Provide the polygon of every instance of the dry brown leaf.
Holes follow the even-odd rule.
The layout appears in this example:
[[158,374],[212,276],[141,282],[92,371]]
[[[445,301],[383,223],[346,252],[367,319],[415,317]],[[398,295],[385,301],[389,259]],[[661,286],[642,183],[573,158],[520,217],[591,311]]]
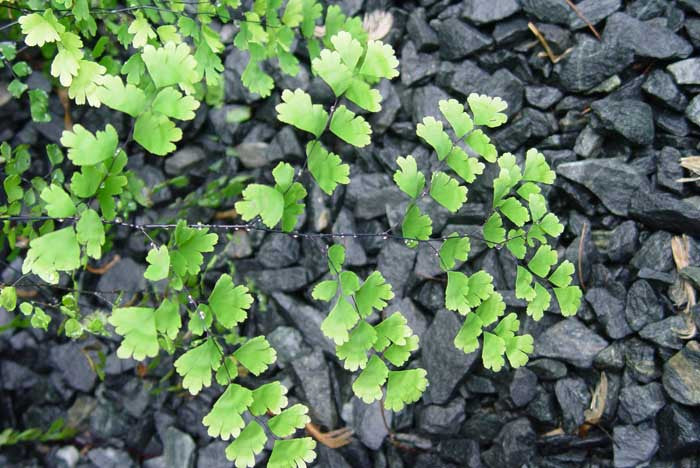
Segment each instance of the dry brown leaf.
[[386,36],[390,31],[393,25],[393,15],[389,12],[381,10],[376,10],[365,15],[363,21],[363,27],[368,33],[369,40],[380,40]]
[[678,182],[691,182],[700,181],[700,156],[688,156],[680,159],[680,163],[682,167],[688,170],[696,176],[694,177],[690,177],[677,179]]
[[[695,336],[697,332],[697,328],[690,314],[690,310],[696,303],[696,297],[695,290],[691,282],[683,278],[678,274],[678,280],[680,287],[679,295],[682,297],[676,305],[679,306],[685,304],[685,308],[681,312],[684,318],[686,324],[686,328],[681,330],[677,329],[671,330],[682,339],[687,340]],[[671,241],[671,245],[673,257],[677,272],[689,266],[689,241],[686,235],[674,236]]]
[[608,381],[606,373],[602,371],[600,378],[600,380],[592,395],[590,407],[584,411],[585,422],[591,424],[598,424],[602,418],[605,408],[608,390]]

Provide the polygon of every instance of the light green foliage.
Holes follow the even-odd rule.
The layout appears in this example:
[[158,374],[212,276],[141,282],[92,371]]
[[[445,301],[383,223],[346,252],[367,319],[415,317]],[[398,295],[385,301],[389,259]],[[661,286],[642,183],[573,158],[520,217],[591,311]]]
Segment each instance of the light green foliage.
[[379,271],[373,271],[366,279],[363,284],[357,292],[355,296],[355,300],[357,307],[359,313],[363,319],[367,317],[371,314],[373,309],[379,311],[386,307],[388,301],[392,299],[394,295],[390,284],[386,283],[384,278]]
[[483,157],[487,161],[491,163],[495,162],[498,156],[496,148],[491,142],[490,138],[480,129],[476,129],[468,135],[465,140],[468,146],[479,155]]
[[224,440],[228,440],[231,437],[237,438],[245,424],[242,415],[253,402],[253,391],[234,383],[230,383],[224,392],[214,404],[210,412],[202,420],[204,426],[208,428],[207,432],[212,437],[219,437]]
[[164,245],[151,248],[146,258],[149,265],[144,274],[145,278],[151,281],[158,281],[168,277],[170,266],[170,258],[167,246]]
[[506,239],[506,231],[503,227],[502,217],[497,213],[493,213],[487,220],[482,229],[484,239],[486,240],[489,247],[503,243]]
[[557,261],[557,252],[547,245],[541,245],[536,252],[532,259],[528,263],[528,267],[533,273],[542,278],[547,276],[551,268]]
[[350,167],[347,164],[343,164],[341,159],[337,154],[327,151],[320,142],[313,141],[308,143],[306,151],[309,170],[320,188],[329,195],[332,195],[338,184],[348,184]]
[[370,143],[371,128],[368,122],[361,116],[357,115],[351,111],[345,106],[341,105],[335,111],[332,117],[329,128],[331,132],[346,142],[354,146],[362,148]]
[[102,248],[106,240],[104,226],[97,212],[91,209],[86,209],[80,216],[80,218],[76,224],[76,237],[79,243],[85,246],[87,255],[92,258],[97,259],[101,258]]
[[463,105],[454,99],[453,99],[439,101],[439,108],[441,112],[448,121],[453,129],[457,138],[461,139],[469,132],[473,129],[473,121],[465,111]]
[[235,463],[236,467],[253,467],[255,463],[255,455],[261,452],[265,445],[267,438],[263,429],[256,421],[250,421],[242,431],[225,450],[226,457]]
[[9,286],[4,286],[0,292],[0,306],[8,311],[13,311],[16,307],[16,302],[17,298],[16,291],[15,287]]
[[262,335],[249,340],[235,351],[233,355],[248,371],[257,376],[264,372],[276,359],[276,352]]
[[59,41],[61,32],[62,34],[65,30],[64,26],[60,24],[53,14],[52,10],[48,9],[42,15],[35,13],[21,16],[18,21],[21,26],[22,32],[25,36],[25,43],[29,46],[42,46],[47,43]]
[[197,82],[201,79],[201,75],[197,70],[197,62],[191,54],[189,46],[184,43],[176,44],[169,42],[162,47],[156,48],[150,45],[145,45],[141,57],[156,87],[160,89],[168,86],[175,85],[179,86],[185,93],[191,93],[193,84]]
[[232,279],[230,275],[224,274],[219,277],[208,299],[208,304],[219,323],[229,329],[247,318],[247,311],[253,302],[253,297],[249,293],[248,288],[242,285],[234,286]]
[[334,280],[327,280],[319,283],[313,288],[312,293],[312,297],[317,300],[328,301],[335,297],[338,287],[338,282]]
[[278,437],[286,437],[292,435],[296,430],[304,427],[310,420],[307,407],[300,404],[295,404],[273,417],[268,421],[268,425],[271,431]]
[[76,208],[69,195],[57,184],[53,184],[48,186],[41,192],[40,196],[43,201],[46,202],[45,210],[49,216],[60,218],[72,216],[75,212]]
[[415,159],[411,154],[406,157],[398,157],[397,162],[400,169],[395,172],[393,178],[398,187],[412,199],[416,199],[422,192],[425,185],[425,177],[422,172],[418,171]]
[[574,265],[570,261],[566,260],[561,263],[549,277],[549,281],[554,285],[558,287],[566,287],[570,285],[574,271]]
[[329,338],[333,340],[336,345],[341,345],[349,340],[349,330],[358,322],[359,317],[353,306],[345,297],[340,297],[336,303],[322,323],[321,328],[322,332]]
[[213,251],[214,246],[217,241],[217,235],[213,233],[208,233],[207,230],[189,228],[184,221],[180,221],[177,225],[173,238],[174,244],[170,251],[170,259],[172,268],[175,274],[181,277],[188,273],[195,274],[199,272],[203,259],[202,253]]
[[471,247],[469,238],[452,233],[449,238],[444,241],[439,251],[440,263],[442,269],[450,270],[454,268],[457,260],[462,261],[466,261]]
[[207,387],[211,385],[211,381],[212,371],[216,371],[221,365],[221,352],[214,340],[210,338],[206,340],[201,344],[189,350],[178,358],[174,363],[177,373],[183,377],[182,386],[189,391],[192,395],[196,395],[203,387]]
[[555,173],[549,167],[543,154],[534,149],[529,149],[526,153],[525,168],[523,174],[523,179],[527,181],[537,182],[547,184],[552,184],[555,179]]
[[71,226],[62,229],[45,234],[32,240],[29,245],[29,249],[22,265],[22,272],[26,274],[31,272],[50,284],[57,284],[59,276],[58,271],[71,271],[80,267],[80,249],[75,231]]
[[422,123],[419,123],[416,128],[416,134],[432,147],[437,154],[439,160],[442,161],[449,154],[452,149],[452,142],[447,134],[443,129],[443,123],[430,116],[429,116],[423,119]]
[[454,146],[447,157],[447,165],[467,183],[473,183],[477,176],[482,174],[485,167],[483,163],[479,162],[476,158],[470,157],[460,147]]
[[136,120],[134,128],[134,139],[147,150],[152,153],[158,155],[165,155],[176,150],[175,142],[179,141],[182,137],[182,131],[166,116],[160,113],[144,112]]
[[286,396],[287,390],[281,383],[275,381],[260,386],[253,390],[253,401],[250,406],[250,412],[255,416],[259,416],[264,414],[268,411],[275,414],[279,413],[288,404],[288,400]]
[[109,159],[114,156],[117,148],[118,138],[116,131],[112,125],[107,124],[104,131],[99,131],[94,135],[79,124],[75,124],[72,131],[65,130],[61,138],[61,144],[68,148],[68,157],[76,166],[94,165]]
[[399,371],[389,371],[386,395],[384,403],[384,407],[389,410],[397,412],[402,410],[408,404],[414,403],[420,399],[428,384],[427,374],[424,369],[410,369]]
[[311,97],[304,91],[298,89],[293,92],[289,90],[284,90],[282,94],[282,103],[277,105],[276,110],[280,121],[294,126],[297,128],[308,132],[319,138],[326,126],[328,119],[328,114],[320,104],[312,104]]
[[159,348],[157,337],[156,325],[154,309],[145,307],[114,308],[108,322],[115,327],[115,331],[124,338],[117,350],[117,356],[123,359],[132,357],[136,360],[142,360],[146,357],[153,357],[158,354]]
[[373,354],[366,366],[352,384],[352,389],[356,396],[368,404],[378,400],[382,397],[382,388],[388,376],[388,369],[385,363],[376,355]]
[[415,205],[411,204],[408,208],[402,224],[402,230],[403,236],[407,238],[407,246],[412,247],[418,246],[416,240],[427,240],[430,236],[432,232],[432,221],[430,217],[421,213],[419,208]]
[[484,95],[480,95],[473,93],[468,96],[467,101],[474,118],[475,125],[484,125],[491,128],[497,127],[503,124],[507,121],[507,117],[503,112],[507,107],[507,103],[498,97],[491,97]]
[[175,302],[168,299],[164,299],[160,306],[155,311],[155,322],[157,331],[168,337],[170,339],[174,339],[181,328],[181,318],[179,312],[179,305]]
[[280,440],[276,440],[267,466],[271,468],[302,467],[306,467],[306,463],[310,463],[314,461],[316,457],[314,450],[316,446],[316,442],[310,437]]
[[374,328],[365,321],[361,321],[353,330],[350,335],[349,340],[336,348],[336,353],[339,359],[344,361],[343,367],[353,372],[359,368],[364,368],[368,359],[367,352],[370,350],[377,339],[377,333]]
[[566,287],[556,287],[553,289],[556,297],[559,304],[560,310],[563,316],[570,316],[575,315],[580,305],[582,294],[581,289],[576,286],[568,286]]
[[453,213],[457,212],[467,200],[467,188],[463,186],[459,185],[458,181],[443,172],[439,171],[433,173],[430,188],[430,196],[440,204]]
[[377,338],[374,344],[374,349],[378,352],[384,351],[389,344],[392,343],[402,346],[406,344],[406,340],[412,336],[412,330],[407,326],[407,322],[401,313],[396,312],[375,326],[374,328],[377,335]]

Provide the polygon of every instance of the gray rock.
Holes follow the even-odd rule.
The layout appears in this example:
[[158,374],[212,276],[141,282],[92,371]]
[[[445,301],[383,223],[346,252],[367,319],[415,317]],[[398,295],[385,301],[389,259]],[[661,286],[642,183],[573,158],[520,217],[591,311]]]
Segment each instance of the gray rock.
[[473,0],[465,3],[462,13],[463,18],[469,20],[473,23],[478,25],[500,21],[516,13],[520,10],[520,6],[517,0]]
[[286,318],[300,331],[307,342],[315,347],[319,347],[330,353],[335,354],[335,346],[331,340],[324,336],[320,329],[324,316],[320,311],[309,305],[296,299],[292,296],[278,292],[272,294],[273,299],[279,304],[283,311]]
[[566,432],[572,432],[582,424],[585,420],[584,411],[590,406],[591,396],[585,381],[579,378],[567,378],[557,381],[555,388],[555,394],[561,410],[563,419],[563,427]]
[[[443,86],[453,92],[465,98],[473,92],[481,92],[481,85],[490,79],[490,75],[471,61],[467,60],[463,60],[456,64],[454,70],[450,73],[445,75]],[[444,79],[439,74],[437,78],[439,80]]]
[[445,406],[431,405],[424,406],[418,416],[418,427],[425,432],[433,434],[456,434],[465,418],[465,403],[463,399],[457,398]]
[[228,241],[224,250],[224,253],[228,258],[233,259],[245,258],[251,255],[253,251],[249,234],[245,231],[234,231],[229,241]]
[[680,330],[686,329],[687,325],[684,318],[679,315],[674,315],[660,321],[649,324],[639,331],[639,336],[660,346],[672,349],[679,350],[683,347],[683,342],[679,337]]
[[248,278],[252,279],[260,290],[267,293],[297,291],[305,287],[311,282],[312,278],[311,272],[307,269],[303,267],[291,267],[282,269],[266,270],[258,270],[247,272],[246,274]]
[[537,392],[537,385],[538,381],[537,376],[533,371],[528,368],[518,368],[515,372],[509,388],[510,392],[510,397],[513,403],[517,407],[521,407],[527,405],[535,396]]
[[199,449],[197,455],[197,468],[230,468],[232,464],[225,456],[225,449],[230,443],[219,440],[217,440],[204,447]]
[[673,356],[665,363],[663,373],[663,382],[664,388],[671,398],[679,403],[690,406],[700,406],[700,346],[697,341],[689,341],[684,348]]
[[637,56],[661,59],[684,58],[689,56],[693,49],[691,44],[665,27],[658,26],[648,22],[644,22],[623,13],[613,13],[607,20],[603,40],[626,47],[631,47]]
[[623,423],[630,424],[636,424],[646,420],[653,419],[656,415],[666,404],[661,385],[657,382],[653,382],[646,385],[632,385],[624,387],[620,392],[619,397],[618,415]]
[[596,314],[598,320],[605,328],[607,335],[613,339],[619,339],[632,333],[633,332],[626,321],[625,314],[625,289],[618,283],[611,283],[605,288],[595,287],[588,290],[585,296],[586,300],[591,306]]
[[617,226],[611,233],[607,251],[607,255],[610,260],[617,263],[623,263],[629,260],[636,252],[638,248],[639,231],[634,221],[628,220]]
[[686,108],[688,101],[684,94],[679,90],[670,74],[658,69],[651,72],[642,86],[643,90],[650,95],[657,98],[671,108],[678,111],[682,111]]
[[[362,174],[351,178],[346,190],[346,201],[350,206],[354,206],[354,217],[361,219],[371,219],[385,214],[386,210],[386,205],[393,205],[401,202],[405,200],[405,195],[393,183],[389,177],[384,174]],[[414,102],[415,100],[415,94],[426,88],[434,88],[441,92],[439,89],[432,86],[422,88],[418,88],[414,93]],[[421,121],[423,117],[422,115],[417,121]]]
[[594,362],[595,367],[601,369],[615,371],[620,371],[624,368],[625,362],[625,351],[622,340],[617,342],[614,342],[609,346],[604,349],[595,357]]
[[525,87],[525,98],[528,103],[533,106],[543,110],[548,109],[559,101],[563,97],[563,93],[558,88],[542,85],[532,85]]
[[419,53],[412,41],[407,41],[403,47],[401,53],[400,74],[402,83],[407,86],[410,86],[424,82],[438,73],[439,67],[439,62],[435,54]]
[[0,376],[2,376],[1,388],[5,390],[15,390],[19,391],[30,388],[39,383],[39,376],[28,368],[9,360],[0,361]]
[[145,267],[130,258],[123,258],[104,274],[100,278],[97,284],[97,290],[108,302],[115,303],[121,294],[121,303],[129,303],[137,293],[144,290],[146,286],[146,282],[144,277]]
[[477,441],[469,439],[444,439],[439,442],[437,449],[438,453],[442,458],[451,462],[457,463],[466,468],[482,468],[479,445]]
[[394,123],[397,114],[401,107],[400,98],[393,85],[389,80],[382,80],[379,85],[378,88],[382,97],[381,107],[380,111],[372,114],[369,120],[374,134],[381,135]]
[[537,377],[543,380],[559,380],[567,375],[567,369],[566,365],[556,360],[547,358],[540,358],[542,359],[531,360],[528,364],[528,369],[532,370]]
[[490,37],[483,34],[476,29],[456,18],[450,18],[441,22],[431,22],[431,26],[435,27],[437,31],[440,44],[440,54],[443,59],[450,60],[458,60],[485,48],[491,45],[493,41]]
[[614,428],[613,435],[614,464],[615,468],[629,468],[638,466],[647,463],[654,455],[658,451],[659,445],[659,435],[655,429],[639,427],[630,425],[628,426],[618,426]]
[[605,206],[614,214],[626,217],[631,200],[639,197],[639,192],[648,189],[648,181],[631,166],[616,158],[610,159],[594,159],[560,164],[556,169],[557,173],[565,178],[583,185],[600,199]]
[[592,331],[576,318],[568,318],[557,323],[546,330],[535,339],[535,346],[534,355],[541,357],[546,357],[563,360],[577,367],[588,368],[592,366],[593,358],[608,345],[607,341]]
[[677,84],[682,85],[700,85],[700,58],[690,58],[668,65],[667,70],[672,74]]
[[578,29],[587,28],[587,23],[581,17],[586,18],[590,23],[595,25],[621,8],[621,0],[584,0],[576,4],[581,16],[574,11],[570,11],[569,27],[574,30]]
[[651,346],[640,340],[634,338],[627,342],[627,347],[624,349],[626,370],[632,378],[641,383],[648,383],[658,379],[661,375],[661,370],[657,363],[655,356],[655,349]]
[[669,146],[665,146],[658,155],[657,164],[657,181],[659,185],[668,189],[680,195],[683,193],[683,183],[677,181],[684,176],[683,169],[680,164],[681,154],[679,150]]
[[[266,166],[275,159],[271,157],[270,144],[258,141],[252,141],[250,142],[243,142],[233,148],[237,157],[245,168],[258,168]],[[277,159],[281,158],[281,154],[277,154]]]
[[536,454],[535,433],[530,423],[527,418],[520,418],[505,424],[494,441],[492,447],[489,451],[484,453],[484,458],[489,466],[518,466],[527,465]]
[[522,104],[524,91],[524,87],[522,81],[506,69],[503,68],[498,70],[486,81],[481,86],[481,92],[494,97],[501,97],[508,105],[507,109],[504,111],[508,117],[512,117],[522,109]]
[[338,420],[337,411],[334,402],[330,379],[329,368],[321,350],[316,350],[310,354],[296,359],[292,363],[292,367],[296,376],[299,380],[311,413],[311,417],[314,422],[330,428],[335,428]]
[[206,159],[206,154],[202,148],[193,146],[187,146],[177,151],[173,155],[166,158],[164,169],[167,175],[174,176],[183,175],[191,168],[195,165]]
[[654,125],[652,109],[649,105],[643,102],[632,99],[624,99],[617,101],[609,99],[596,101],[591,104],[591,108],[595,114],[600,119],[602,126],[606,129],[621,135],[634,144],[641,145],[648,145],[652,143],[654,139]]
[[[370,450],[378,450],[381,446],[388,433],[383,423],[379,400],[371,404],[366,404],[354,396],[351,402],[352,408],[352,425],[354,432],[363,444]],[[384,416],[391,428],[393,413],[385,410]]]
[[170,427],[165,430],[163,442],[163,455],[166,466],[174,468],[192,468],[194,465],[196,446],[191,436],[173,427]]
[[644,280],[637,280],[630,288],[627,294],[625,313],[627,322],[634,331],[639,331],[650,323],[657,322],[663,318],[664,314],[663,307],[650,284]]
[[645,269],[652,269],[658,271],[669,271],[674,266],[671,248],[671,234],[664,231],[657,231],[644,240],[641,247],[632,259],[630,264],[640,270]]
[[467,373],[478,356],[478,351],[466,355],[454,346],[453,341],[461,326],[460,321],[454,313],[440,308],[421,341],[422,363],[427,372],[427,377],[430,383],[425,394],[431,403],[440,404],[447,402],[455,388]]
[[521,4],[525,12],[545,22],[566,25],[569,23],[571,10],[564,0],[521,0]]
[[[435,50],[439,47],[439,42],[437,34],[429,25],[426,19],[425,9],[421,8],[414,8],[410,14],[406,26],[407,33],[418,52],[429,52]],[[402,65],[405,59],[403,52],[401,60]],[[402,68],[402,81],[403,79],[403,67]]]
[[80,457],[80,453],[76,447],[71,445],[66,446],[62,447],[55,452],[54,456],[57,462],[57,468],[75,468]]
[[629,214],[633,219],[637,219],[648,227],[696,236],[700,235],[700,208],[695,204],[667,193],[642,191],[633,198],[629,206]]
[[70,342],[68,343],[52,347],[52,351],[50,355],[51,364],[61,373],[61,376],[70,387],[83,392],[89,392],[93,387],[97,377],[81,349],[81,345],[76,342]]
[[396,297],[390,302],[385,310],[389,315],[396,311],[401,312],[407,321],[407,324],[416,335],[421,339],[428,327],[428,324],[424,314],[418,309],[410,298],[406,297],[399,299]]
[[[367,264],[367,256],[361,243],[358,239],[351,237],[344,237],[343,242],[346,252],[346,264],[350,266],[360,266]],[[350,212],[343,208],[338,214],[332,228],[332,232],[336,234],[351,233],[358,232],[356,224]]]
[[338,450],[329,448],[322,444],[317,444],[316,449],[318,466],[321,466],[331,468],[351,468],[351,466],[339,452]]
[[700,96],[696,95],[691,101],[685,110],[685,114],[688,119],[696,125],[700,127]]
[[405,246],[397,241],[386,241],[379,255],[377,262],[377,269],[384,277],[387,283],[391,284],[394,294],[399,297],[405,296],[405,288],[411,278],[410,273],[413,269],[416,256],[416,251]]
[[667,457],[680,457],[684,455],[689,455],[700,450],[700,415],[691,409],[672,402],[663,409],[657,418],[657,423],[656,427],[659,432],[661,445],[661,452]]
[[299,261],[300,253],[300,247],[298,241],[289,235],[277,234],[269,234],[261,246],[260,246],[257,258],[264,267],[269,268],[280,268],[287,267]]
[[602,147],[604,136],[594,130],[592,126],[588,125],[581,132],[578,136],[574,148],[576,154],[584,158],[596,157]]
[[277,362],[280,367],[284,367],[288,364],[293,362],[300,356],[310,353],[311,349],[304,343],[301,333],[296,328],[285,326],[280,326],[267,335],[268,341],[277,354]]
[[104,448],[94,448],[87,453],[87,458],[98,467],[103,468],[126,468],[135,467],[136,465],[127,452],[110,447],[106,447]]
[[[626,47],[620,47],[604,42],[600,42],[591,38],[586,37],[581,39],[577,45],[560,66],[558,73],[561,85],[567,90],[573,92],[581,92],[586,91],[605,81],[607,78],[620,72],[633,62],[634,56],[632,50]],[[570,8],[561,0],[564,8]]]

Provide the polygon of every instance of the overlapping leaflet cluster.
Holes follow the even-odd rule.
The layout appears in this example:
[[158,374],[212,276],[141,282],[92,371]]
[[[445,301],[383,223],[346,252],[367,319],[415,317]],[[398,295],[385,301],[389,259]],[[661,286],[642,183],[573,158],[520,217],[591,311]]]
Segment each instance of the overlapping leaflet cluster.
[[[224,342],[208,333],[213,327],[230,332],[248,317],[248,310],[254,301],[246,286],[234,285],[232,277],[226,274],[220,276],[209,295],[206,303],[194,304],[191,299],[164,298],[159,307],[130,307],[113,309],[109,321],[123,338],[116,354],[122,358],[133,358],[139,360],[157,355],[160,349],[173,350],[175,340],[183,329],[181,314],[182,304],[186,304],[187,331],[196,337],[189,349],[175,361],[175,369],[182,378],[182,386],[194,395],[212,384],[213,378],[226,389],[203,420],[210,436],[225,440],[234,439],[226,450],[226,456],[240,468],[255,465],[255,458],[268,443],[268,430],[275,439],[268,466],[303,466],[315,458],[315,442],[310,438],[288,438],[309,421],[308,408],[298,403],[288,408],[287,389],[276,381],[252,389],[235,382],[241,368],[258,377],[276,360],[276,353],[263,335],[246,340],[231,353],[226,356]],[[144,276],[151,281],[168,279],[170,287],[180,290],[198,276],[204,259],[202,254],[213,250],[218,236],[205,230],[190,228],[180,221],[167,246],[152,247],[147,257],[149,264]]]
[[[538,184],[552,184],[555,176],[542,154],[533,149],[527,151],[523,170],[511,153],[499,156],[489,137],[478,126],[493,128],[506,123],[506,103],[499,98],[472,94],[466,100],[472,115],[465,111],[464,105],[452,99],[438,102],[442,117],[448,122],[457,142],[443,129],[443,122],[431,116],[425,117],[417,127],[416,134],[431,147],[447,171],[434,171],[428,185],[413,156],[400,157],[397,161],[399,168],[394,175],[394,181],[403,192],[411,198],[402,223],[402,231],[408,245],[414,248],[421,241],[428,241],[432,233],[432,219],[421,212],[417,202],[426,194],[451,212],[456,213],[467,200],[468,185],[484,172],[485,164],[478,159],[498,164],[500,172],[493,184],[493,212],[483,225],[483,237],[489,247],[500,247],[504,244],[516,259],[529,261],[517,266],[516,297],[528,301],[527,312],[537,321],[550,306],[551,295],[546,286],[552,286],[563,316],[575,314],[581,299],[580,288],[571,285],[573,265],[565,259],[552,271],[558,260],[557,252],[548,245],[547,236],[557,238],[564,229],[554,214],[547,212],[546,201]],[[531,335],[517,335],[519,321],[515,313],[505,314],[505,304],[501,295],[494,290],[493,277],[483,270],[470,275],[457,270],[457,263],[466,261],[470,250],[469,238],[454,231],[443,241],[438,253],[441,268],[448,273],[444,306],[465,316],[465,321],[454,341],[455,346],[467,353],[479,348],[479,337],[483,335],[482,358],[485,367],[498,371],[505,363],[504,354],[513,367],[523,366],[534,348]],[[513,226],[505,233],[504,219]],[[496,326],[488,332],[485,328],[497,322]],[[538,247],[533,255],[528,248]]]
[[[276,107],[278,119],[312,135],[313,139],[306,146],[307,164],[310,172],[321,189],[329,195],[333,193],[338,184],[349,184],[349,166],[343,163],[338,155],[328,151],[320,141],[321,135],[328,130],[343,141],[356,147],[364,147],[370,143],[371,127],[363,117],[349,110],[345,104],[339,102],[343,98],[370,112],[378,112],[381,108],[381,94],[371,86],[383,78],[391,79],[396,76],[398,63],[390,46],[377,41],[370,41],[364,46],[347,31],[340,31],[328,40],[333,47],[322,50],[317,58],[312,60],[312,70],[327,83],[337,98],[337,105],[328,112],[322,105],[313,103],[309,94],[300,89],[294,91],[284,90],[281,103]],[[273,171],[276,185],[272,187],[261,184],[250,184],[243,192],[243,200],[235,204],[236,208],[246,222],[259,216],[265,226],[274,227],[282,220],[282,230],[290,231],[295,227],[297,217],[303,210],[305,204],[299,203],[306,195],[304,188],[297,182],[293,182],[293,168],[287,163],[279,163]]]
[[[351,371],[362,369],[351,387],[356,395],[368,404],[383,398],[385,407],[393,411],[400,411],[405,405],[418,401],[427,387],[426,370],[419,368],[400,370],[390,370],[389,365],[399,368],[405,364],[413,351],[418,349],[419,340],[407,324],[406,318],[398,311],[387,316],[383,313],[388,301],[394,297],[391,287],[378,271],[373,272],[360,285],[360,279],[354,272],[342,269],[345,259],[345,250],[342,245],[336,244],[328,249],[328,263],[333,279],[322,281],[313,288],[312,295],[315,299],[335,303],[322,323],[320,330],[336,344],[336,354],[345,368]],[[383,320],[373,326],[367,320],[376,312],[382,315]]]

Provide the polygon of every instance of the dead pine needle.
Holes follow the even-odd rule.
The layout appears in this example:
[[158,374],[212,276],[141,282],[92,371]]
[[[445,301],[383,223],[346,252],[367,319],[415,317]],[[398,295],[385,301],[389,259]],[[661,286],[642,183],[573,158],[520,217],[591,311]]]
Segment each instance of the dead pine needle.
[[539,30],[534,23],[528,21],[528,26],[531,31],[536,37],[540,43],[544,48],[547,56],[552,63],[556,64],[565,57],[573,49],[569,48],[560,55],[558,57],[552,50],[543,34]]
[[601,37],[600,35],[594,26],[583,14],[577,6],[570,0],[565,0],[566,2],[583,22],[587,25],[589,29],[600,42]]

